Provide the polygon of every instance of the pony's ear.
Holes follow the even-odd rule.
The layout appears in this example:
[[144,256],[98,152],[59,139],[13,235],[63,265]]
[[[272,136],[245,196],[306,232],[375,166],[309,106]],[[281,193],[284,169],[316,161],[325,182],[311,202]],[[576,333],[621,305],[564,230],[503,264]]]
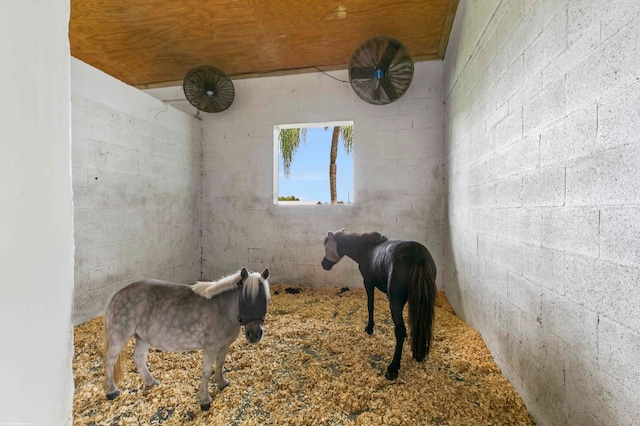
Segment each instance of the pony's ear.
[[261,276],[266,280],[269,276],[270,271],[269,270],[268,268],[264,268],[266,269],[262,272]]
[[327,236],[328,236],[329,239],[332,239],[334,237],[334,233],[332,232],[328,232]]
[[241,277],[243,281],[247,279],[248,275],[248,273],[246,267],[243,267],[241,270]]

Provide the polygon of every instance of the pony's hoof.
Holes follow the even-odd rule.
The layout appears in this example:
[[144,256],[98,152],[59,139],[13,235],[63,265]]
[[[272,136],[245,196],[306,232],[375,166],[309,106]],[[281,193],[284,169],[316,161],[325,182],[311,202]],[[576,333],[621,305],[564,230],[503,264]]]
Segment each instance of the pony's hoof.
[[118,390],[115,391],[110,393],[105,394],[108,400],[112,400],[119,396],[120,395],[120,391]]
[[222,390],[230,384],[228,383],[230,383],[228,379],[224,379],[224,381],[222,383],[218,384],[218,390]]
[[366,326],[364,331],[368,334],[372,334],[373,332],[373,326]]
[[393,380],[397,378],[398,374],[398,370],[392,370],[388,368],[387,369],[385,374],[385,378],[389,380]]
[[200,404],[201,411],[208,411],[210,409],[211,403],[207,403],[203,404]]

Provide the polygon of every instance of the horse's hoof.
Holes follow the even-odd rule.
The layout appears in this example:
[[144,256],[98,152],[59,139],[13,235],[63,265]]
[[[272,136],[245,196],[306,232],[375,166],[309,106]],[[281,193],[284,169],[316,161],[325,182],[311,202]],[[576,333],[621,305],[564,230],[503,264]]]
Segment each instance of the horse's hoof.
[[387,369],[385,374],[385,378],[389,380],[393,380],[397,378],[398,374],[398,370],[392,370],[388,368]]
[[200,404],[201,411],[208,411],[210,409],[211,403],[207,403],[203,404]]
[[112,400],[119,396],[120,395],[120,391],[118,390],[115,391],[110,393],[105,394],[108,400]]
[[368,334],[372,334],[373,332],[373,326],[367,326],[364,331]]
[[229,381],[228,379],[224,379],[224,382],[218,384],[218,390],[222,390],[229,385]]

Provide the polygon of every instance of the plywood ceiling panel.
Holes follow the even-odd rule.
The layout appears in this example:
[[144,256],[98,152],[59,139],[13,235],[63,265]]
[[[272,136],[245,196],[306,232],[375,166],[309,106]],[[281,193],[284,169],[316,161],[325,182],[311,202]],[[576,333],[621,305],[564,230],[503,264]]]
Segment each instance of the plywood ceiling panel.
[[71,17],[69,27],[71,55],[131,85],[139,87],[154,87],[179,84],[188,70],[199,65],[211,65],[219,68],[233,78],[263,75],[298,73],[318,68],[324,70],[345,69],[354,50],[366,39],[379,33],[396,38],[406,46],[416,61],[443,58],[458,0],[345,0],[341,1],[287,0],[71,0]]

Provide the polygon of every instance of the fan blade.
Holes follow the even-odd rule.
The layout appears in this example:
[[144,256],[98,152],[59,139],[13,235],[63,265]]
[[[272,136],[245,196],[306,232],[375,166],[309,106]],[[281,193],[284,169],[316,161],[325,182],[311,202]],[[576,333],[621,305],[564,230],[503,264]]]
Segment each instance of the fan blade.
[[398,98],[398,95],[390,79],[385,77],[380,80],[381,85],[390,101],[393,101]]
[[375,68],[369,67],[365,68],[350,68],[350,77],[352,80],[365,79],[373,79],[374,77]]
[[379,104],[380,102],[380,92],[382,89],[378,81],[375,87],[376,88],[373,88],[371,93],[371,97],[374,102],[374,103]]
[[386,74],[393,59],[398,51],[400,47],[399,45],[392,41],[390,41],[378,65],[378,68],[382,69]]

